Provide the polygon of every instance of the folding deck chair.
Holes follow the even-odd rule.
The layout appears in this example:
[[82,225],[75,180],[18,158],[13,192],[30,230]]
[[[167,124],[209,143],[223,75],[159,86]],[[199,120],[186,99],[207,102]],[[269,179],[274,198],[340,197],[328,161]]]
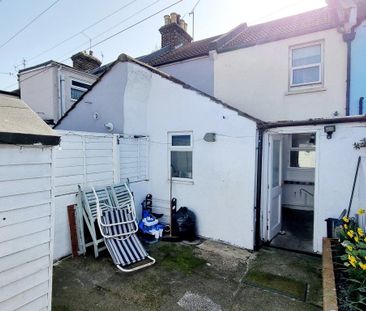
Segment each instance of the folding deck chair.
[[[97,217],[98,224],[106,246],[114,262],[118,269],[124,272],[132,272],[152,265],[155,263],[155,259],[149,256],[136,235],[135,225],[132,219],[136,222],[136,217],[132,194],[126,184],[122,185],[116,186],[117,190],[113,190],[113,185],[111,188],[111,192],[118,207],[114,207],[104,211],[101,204],[100,204],[97,191],[93,189],[96,203]],[[149,262],[130,268],[123,268],[129,265],[147,260],[148,258]],[[129,195],[130,197],[130,201],[126,200]],[[127,192],[127,195],[122,196],[121,193],[126,194]]]
[[[107,187],[103,187],[94,189],[88,189],[82,190],[79,185],[79,197],[81,208],[81,214],[89,231],[92,241],[85,244],[85,240],[82,220],[80,219],[80,224],[79,226],[81,243],[81,252],[85,254],[86,247],[93,246],[95,258],[99,257],[99,252],[105,249],[104,241],[104,237],[97,234],[96,227],[98,227],[99,223],[97,219],[97,201],[101,211],[104,212],[118,208],[125,214],[123,216],[126,223],[123,225],[128,227],[127,231],[133,233],[138,232],[138,225],[136,220],[135,211],[132,194],[130,193],[129,202],[125,196],[124,205],[123,205],[119,206],[117,202],[112,200],[110,192]],[[124,235],[128,237],[128,233]],[[128,188],[127,184],[125,187]]]

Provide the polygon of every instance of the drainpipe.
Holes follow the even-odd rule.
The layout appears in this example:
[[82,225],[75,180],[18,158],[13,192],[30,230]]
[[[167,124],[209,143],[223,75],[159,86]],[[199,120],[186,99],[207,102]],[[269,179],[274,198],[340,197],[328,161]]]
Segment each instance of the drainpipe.
[[352,32],[348,34],[343,34],[343,40],[346,42],[347,46],[347,67],[346,86],[346,116],[350,116],[350,101],[351,81],[351,50],[352,42],[355,36],[354,30],[352,30]]
[[57,119],[61,119],[62,118],[64,114],[66,109],[64,101],[63,90],[63,85],[64,79],[62,73],[61,75],[61,71],[62,67],[60,65],[58,68],[57,74],[57,78],[58,96],[58,108],[59,118]]
[[359,115],[363,115],[363,105],[364,97],[360,97],[359,100]]
[[261,206],[261,195],[262,173],[262,165],[263,143],[263,136],[264,130],[261,126],[259,127],[258,128],[258,136],[257,159],[257,169],[256,192],[255,215],[255,237],[254,250],[257,251],[260,247],[262,243],[261,238],[260,230]]
[[355,31],[354,29],[357,23],[357,5],[352,1],[345,1],[345,5],[343,9],[348,11],[348,19],[343,26],[343,39],[347,45],[347,70],[346,91],[346,116],[350,116],[350,103],[351,81],[351,50],[352,42],[355,37]]

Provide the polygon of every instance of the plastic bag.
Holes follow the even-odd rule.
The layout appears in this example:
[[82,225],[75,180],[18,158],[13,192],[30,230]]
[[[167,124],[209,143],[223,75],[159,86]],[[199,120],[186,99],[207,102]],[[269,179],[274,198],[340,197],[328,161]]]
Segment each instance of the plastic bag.
[[173,218],[173,229],[174,227],[173,233],[178,236],[183,240],[194,241],[196,238],[196,218],[195,214],[186,207],[181,207],[178,211],[174,213]]

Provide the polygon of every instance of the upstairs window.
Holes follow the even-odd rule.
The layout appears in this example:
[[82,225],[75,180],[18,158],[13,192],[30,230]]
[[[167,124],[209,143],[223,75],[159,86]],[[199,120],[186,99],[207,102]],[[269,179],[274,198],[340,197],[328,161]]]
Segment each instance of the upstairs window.
[[91,86],[92,85],[88,84],[74,80],[71,80],[71,100],[73,100],[75,101],[79,99]]
[[322,46],[321,42],[316,44],[309,45],[298,47],[294,47],[290,48],[290,86],[293,87],[304,86],[308,85],[321,84],[322,82],[322,64],[323,60],[322,51]]
[[192,155],[193,151],[192,140],[192,133],[169,133],[169,141],[170,163],[170,173],[173,180],[192,180]]

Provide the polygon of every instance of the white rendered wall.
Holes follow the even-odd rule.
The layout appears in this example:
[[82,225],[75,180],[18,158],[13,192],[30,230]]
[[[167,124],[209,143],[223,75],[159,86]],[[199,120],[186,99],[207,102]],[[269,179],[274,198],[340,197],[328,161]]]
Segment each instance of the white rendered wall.
[[160,70],[167,73],[188,84],[210,95],[214,96],[214,66],[213,59],[209,56],[201,57],[165,65],[159,67]]
[[[214,96],[221,99],[242,110],[256,117],[265,121],[292,120],[305,120],[310,118],[331,117],[336,110],[341,116],[345,114],[346,82],[346,45],[341,36],[336,29],[324,31],[258,45],[250,47],[217,54],[214,61]],[[320,41],[324,41],[324,87],[309,93],[303,92],[289,92],[289,48],[294,45]]]
[[82,131],[89,132],[110,133],[104,125],[111,122],[114,126],[112,133],[123,133],[122,118],[123,120],[123,97],[127,74],[123,70],[124,67],[118,64],[107,73],[108,79],[103,78],[94,86],[92,91],[85,95],[83,99],[77,104],[75,108],[69,111],[67,115],[57,127],[56,125],[56,129],[64,130]]
[[53,249],[53,224],[54,218],[52,188],[52,152],[50,147],[24,147],[5,145],[0,145],[0,310],[4,311],[24,309],[29,310],[51,310],[52,265]]
[[72,105],[75,101],[71,99],[71,81],[74,80],[92,85],[97,78],[96,76],[64,66],[58,66],[54,64],[25,72],[21,72],[19,76],[21,97],[43,120],[54,120],[55,123],[59,120],[61,112],[65,113]]
[[[156,198],[169,200],[169,172],[167,136],[169,131],[193,131],[193,183],[173,183],[173,196],[178,199],[178,206],[186,206],[194,211],[197,215],[199,235],[220,240],[243,247],[252,249],[254,238],[254,219],[256,135],[256,123],[198,93],[166,79],[136,64],[123,62],[117,63],[68,115],[57,128],[67,130],[79,130],[99,132],[106,132],[105,121],[115,124],[116,133],[135,135],[145,135],[149,137],[149,181],[145,183],[136,183],[133,192],[140,200],[149,192]],[[208,132],[218,133],[216,142],[210,143],[203,141],[203,135]],[[101,112],[99,120],[92,119],[95,111]]]
[[[156,198],[169,200],[169,190],[168,131],[193,131],[193,181],[187,183],[173,182],[173,196],[177,198],[178,206],[186,206],[194,211],[197,217],[199,234],[206,237],[221,240],[236,245],[252,249],[254,237],[254,217],[256,133],[256,123],[246,118],[238,116],[237,112],[227,109],[211,100],[192,91],[150,72],[146,69],[133,64],[127,64],[129,76],[125,92],[124,103],[124,132],[148,135],[150,140],[150,157],[148,190]],[[206,132],[213,132],[217,134],[217,141],[210,143],[203,141]],[[139,84],[134,81],[145,81]],[[140,94],[138,99],[136,93]]]
[[57,80],[57,69],[54,67],[42,67],[38,69],[24,73],[20,72],[19,81],[21,95],[21,99],[25,101],[30,107],[34,111],[43,119],[48,120],[58,118],[59,114],[57,89],[58,91]]

